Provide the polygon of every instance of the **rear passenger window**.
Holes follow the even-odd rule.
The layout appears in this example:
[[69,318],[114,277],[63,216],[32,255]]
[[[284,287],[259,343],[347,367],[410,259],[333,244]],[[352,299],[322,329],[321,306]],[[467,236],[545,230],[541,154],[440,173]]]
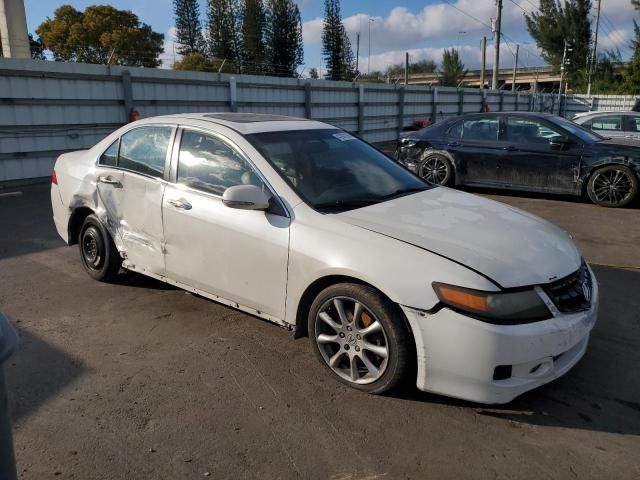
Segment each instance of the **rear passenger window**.
[[263,183],[250,164],[245,160],[230,146],[218,138],[195,131],[185,130],[182,135],[177,172],[177,182],[199,190],[218,195],[222,195],[228,187],[239,185],[252,185],[263,187]]
[[169,142],[172,131],[172,127],[164,126],[150,126],[144,127],[136,128],[124,134],[121,138],[118,159],[118,167],[151,176],[160,178],[164,176],[165,163]]
[[595,118],[592,120],[591,129],[594,130],[621,130],[621,123],[622,117],[618,115],[614,116],[608,116]]
[[99,160],[99,165],[109,166],[113,166],[113,167],[117,166],[117,157],[118,153],[119,139],[114,141],[102,155]]
[[499,119],[494,117],[492,118],[476,118],[463,121],[463,125],[462,138],[466,140],[491,141],[495,141],[498,140],[499,126]]
[[462,135],[462,128],[463,122],[457,122],[447,130],[446,135],[447,137],[455,139],[459,139]]

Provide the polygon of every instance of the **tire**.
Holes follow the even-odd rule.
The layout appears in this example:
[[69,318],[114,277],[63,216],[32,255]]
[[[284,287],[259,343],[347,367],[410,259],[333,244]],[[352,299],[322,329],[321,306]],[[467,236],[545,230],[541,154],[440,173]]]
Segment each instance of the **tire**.
[[[327,287],[316,298],[310,308],[308,319],[309,337],[315,351],[323,364],[342,382],[354,388],[373,394],[378,394],[388,391],[397,385],[411,367],[411,358],[413,358],[413,343],[407,326],[398,308],[375,289],[364,285],[349,283],[342,283]],[[359,305],[357,319],[353,321],[356,305]],[[344,317],[339,313],[341,307]]]
[[106,282],[113,280],[118,273],[122,263],[122,259],[110,235],[105,228],[96,215],[90,214],[85,219],[78,238],[79,248],[82,264],[89,275],[94,279],[99,281]]
[[598,169],[592,173],[587,186],[587,192],[589,197],[592,202],[600,206],[617,208],[626,206],[633,202],[637,196],[639,187],[639,181],[637,176],[630,168],[620,165],[610,165]]
[[418,166],[417,173],[422,179],[434,185],[450,186],[453,182],[454,176],[454,168],[449,158],[442,154],[425,152],[423,155]]

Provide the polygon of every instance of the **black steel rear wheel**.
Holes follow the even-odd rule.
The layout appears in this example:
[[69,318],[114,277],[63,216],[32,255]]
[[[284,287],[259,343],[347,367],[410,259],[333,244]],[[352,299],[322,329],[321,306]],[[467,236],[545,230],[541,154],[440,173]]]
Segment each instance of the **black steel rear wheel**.
[[630,204],[637,196],[639,186],[637,177],[631,169],[622,165],[609,165],[596,170],[592,175],[588,183],[587,190],[590,199],[596,204],[607,207],[623,207]]
[[110,235],[105,228],[96,215],[90,214],[84,221],[79,237],[80,256],[84,267],[88,274],[93,278],[99,281],[110,281],[115,277],[120,269],[122,263],[122,259]]

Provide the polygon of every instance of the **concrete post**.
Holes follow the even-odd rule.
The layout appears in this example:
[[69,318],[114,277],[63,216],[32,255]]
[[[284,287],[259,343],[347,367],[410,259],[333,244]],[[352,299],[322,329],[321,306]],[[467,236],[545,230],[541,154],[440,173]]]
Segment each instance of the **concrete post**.
[[311,85],[309,81],[308,80],[305,84],[305,118],[310,119],[311,119],[312,115],[311,94]]
[[23,0],[0,0],[0,35],[2,46],[2,53],[5,58],[31,58],[30,46],[28,37],[25,10]]
[[361,84],[359,84],[358,89],[358,135],[362,137],[364,134],[364,108],[365,104],[364,99],[364,86]]
[[237,85],[235,77],[229,77],[229,95],[230,93],[229,102],[229,107],[231,112],[237,112]]

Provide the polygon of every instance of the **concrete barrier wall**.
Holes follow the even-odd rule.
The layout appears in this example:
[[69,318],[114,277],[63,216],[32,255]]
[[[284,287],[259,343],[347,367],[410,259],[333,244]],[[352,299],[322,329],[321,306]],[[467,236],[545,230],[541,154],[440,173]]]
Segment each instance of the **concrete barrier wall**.
[[[557,95],[547,94],[532,95],[508,91],[482,91],[470,88],[460,89],[445,87],[411,86],[344,82],[180,71],[0,58],[0,181],[24,179],[49,175],[56,157],[66,151],[88,148],[114,130],[127,122],[132,107],[144,117],[182,112],[204,112],[227,111],[272,113],[320,120],[357,134],[372,143],[393,140],[403,128],[417,119],[431,118],[435,121],[465,113],[479,112],[484,98],[491,111],[558,111]],[[567,115],[592,108],[628,110],[634,101],[631,97],[610,102],[604,97],[585,98],[566,97]]]

